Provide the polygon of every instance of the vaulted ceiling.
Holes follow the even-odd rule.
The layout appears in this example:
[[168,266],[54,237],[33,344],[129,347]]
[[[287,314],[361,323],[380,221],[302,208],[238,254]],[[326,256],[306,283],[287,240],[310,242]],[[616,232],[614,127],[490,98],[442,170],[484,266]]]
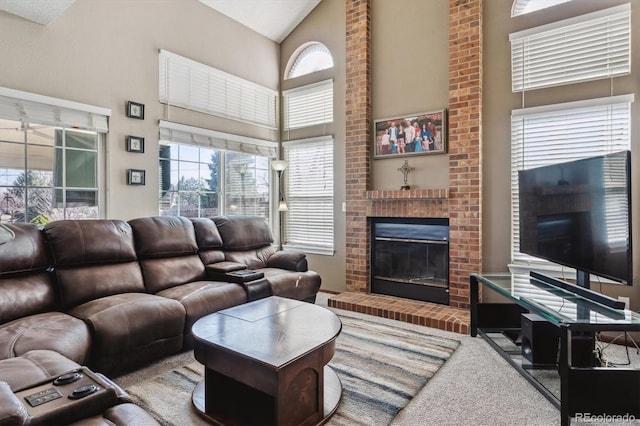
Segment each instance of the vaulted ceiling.
[[[238,22],[278,43],[282,42],[286,37],[317,5],[322,0],[199,0],[199,1]],[[1,0],[0,9],[43,25],[47,25],[64,13],[76,0]]]

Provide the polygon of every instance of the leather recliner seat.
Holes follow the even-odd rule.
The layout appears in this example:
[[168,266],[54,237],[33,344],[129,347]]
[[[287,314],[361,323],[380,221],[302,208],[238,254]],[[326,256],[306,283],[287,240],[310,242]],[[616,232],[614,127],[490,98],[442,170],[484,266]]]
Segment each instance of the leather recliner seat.
[[309,271],[306,256],[303,252],[291,250],[284,250],[278,251],[273,244],[273,238],[269,225],[263,218],[255,216],[219,216],[211,219],[215,224],[223,242],[222,247],[226,261],[244,264],[247,268],[263,273],[270,285],[272,295],[313,302],[321,285],[321,277],[314,271]]
[[118,220],[65,220],[48,223],[43,229],[50,246],[63,309],[73,316],[82,320],[91,328],[92,338],[90,365],[94,370],[108,374],[130,370],[165,356],[179,352],[182,348],[185,313],[183,305],[177,301],[148,293],[143,281],[142,270],[136,254],[132,228],[128,223]]
[[37,349],[49,349],[55,351],[80,364],[89,360],[91,342],[90,330],[82,320],[62,311],[57,299],[57,289],[49,272],[51,261],[45,241],[44,234],[35,226],[28,224],[4,224],[4,228],[14,235],[0,246],[0,359],[16,357]]
[[191,326],[200,318],[210,313],[248,302],[247,297],[242,287],[234,283],[206,280],[205,267],[198,254],[198,247],[192,222],[184,217],[160,216],[156,217],[134,219],[129,222],[134,231],[136,248],[144,279],[145,287],[148,291],[162,297],[178,301],[183,305],[186,314],[184,330],[185,348],[191,347]]

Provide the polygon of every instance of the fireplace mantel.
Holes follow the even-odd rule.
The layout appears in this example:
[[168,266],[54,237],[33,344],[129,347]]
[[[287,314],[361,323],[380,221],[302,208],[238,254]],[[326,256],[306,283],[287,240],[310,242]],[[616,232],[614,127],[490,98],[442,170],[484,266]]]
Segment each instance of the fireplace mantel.
[[364,197],[367,204],[366,209],[366,217],[395,217],[418,218],[422,217],[445,218],[449,218],[449,188],[444,189],[421,189],[399,190],[377,190],[365,191]]
[[449,198],[449,191],[448,187],[443,189],[421,189],[399,190],[371,190],[365,192],[365,199],[374,202],[378,201],[399,200],[441,200]]

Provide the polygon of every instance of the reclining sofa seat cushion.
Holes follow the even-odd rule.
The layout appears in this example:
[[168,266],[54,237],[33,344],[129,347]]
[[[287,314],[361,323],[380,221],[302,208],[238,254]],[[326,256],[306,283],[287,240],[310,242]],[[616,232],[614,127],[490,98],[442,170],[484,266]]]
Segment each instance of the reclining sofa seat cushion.
[[135,237],[135,245],[144,278],[144,283],[148,291],[160,296],[180,302],[186,311],[186,318],[184,331],[185,341],[185,348],[191,346],[191,327],[199,318],[216,311],[241,304],[247,301],[246,295],[242,287],[234,283],[213,281],[205,279],[205,267],[199,256],[193,223],[185,217],[173,216],[158,216],[153,217],[133,219],[129,221]]
[[246,264],[247,268],[262,272],[269,283],[273,295],[311,302],[315,301],[315,297],[321,286],[321,277],[314,271],[309,271],[305,254],[299,251],[293,250],[278,251],[273,244],[273,237],[269,225],[264,218],[256,216],[231,215],[214,217],[210,219],[215,223],[223,242],[223,247],[226,261]]
[[163,356],[179,352],[182,346],[185,311],[181,304],[175,301],[147,293],[144,286],[141,269],[136,257],[132,229],[126,222],[118,220],[64,220],[48,223],[44,229],[51,250],[63,305],[68,313],[86,322],[91,329],[93,340],[90,367],[104,373],[122,372],[150,362]]
[[[35,350],[15,358],[0,360],[0,425],[23,425],[32,424],[34,420],[25,406],[26,402],[18,398],[15,393],[31,389],[44,384],[51,384],[54,379],[69,372],[81,370],[82,366],[53,351],[47,350]],[[58,409],[58,415],[64,416],[55,421],[65,424],[75,420],[74,425],[150,425],[158,425],[155,419],[141,408],[132,403],[132,399],[122,388],[100,373],[91,372],[94,376],[98,378],[102,384],[114,390],[115,399],[112,403],[102,398],[86,404],[84,399],[69,407],[67,412]],[[39,411],[40,415],[50,416],[49,411]]]
[[65,313],[61,312],[52,275],[49,271],[51,264],[43,234],[36,226],[29,224],[5,224],[4,228],[11,237],[6,239],[0,246],[0,359],[4,359],[19,356],[35,349],[49,349],[58,352],[79,363],[85,362],[89,358],[91,338],[88,328],[84,322]]
[[12,358],[0,360],[0,381],[8,383],[12,391],[15,392],[32,387],[34,384],[39,383],[51,377],[56,377],[81,367],[81,365],[54,351],[48,350],[32,350],[20,356]]
[[70,426],[129,426],[133,425],[144,426],[148,426],[161,425],[152,416],[140,407],[132,403],[122,403],[108,409],[100,415],[87,418],[70,424]]
[[[216,225],[211,219],[203,218],[191,219],[193,223],[200,256],[205,266],[206,275],[209,279],[236,283],[242,286],[247,296],[247,301],[252,301],[272,295],[270,286],[263,273],[257,273],[247,269],[247,264],[225,260],[225,254],[222,248],[223,242]],[[238,272],[247,272],[249,275],[237,275]]]

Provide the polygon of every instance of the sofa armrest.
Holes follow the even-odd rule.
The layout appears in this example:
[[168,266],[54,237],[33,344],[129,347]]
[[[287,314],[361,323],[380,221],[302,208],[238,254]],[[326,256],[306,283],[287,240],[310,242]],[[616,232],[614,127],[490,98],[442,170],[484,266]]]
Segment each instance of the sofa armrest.
[[222,273],[222,274],[245,269],[248,267],[246,265],[241,263],[228,261],[222,261],[206,265],[205,268],[207,272],[212,271],[210,272]]
[[29,420],[29,416],[25,406],[20,402],[6,382],[0,382],[0,426],[17,426],[26,425]]
[[299,272],[304,272],[308,270],[308,265],[306,255],[304,252],[293,250],[284,250],[276,252],[270,256],[267,262],[267,267],[276,268]]

